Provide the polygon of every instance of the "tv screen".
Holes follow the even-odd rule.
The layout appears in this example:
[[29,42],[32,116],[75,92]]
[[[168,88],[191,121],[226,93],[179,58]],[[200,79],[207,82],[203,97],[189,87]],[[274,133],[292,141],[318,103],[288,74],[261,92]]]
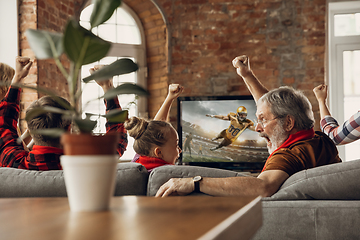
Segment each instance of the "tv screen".
[[192,165],[219,168],[240,171],[259,172],[263,167],[265,162],[269,155],[266,145],[266,141],[255,131],[256,108],[256,104],[252,96],[216,96],[206,97],[203,96],[199,97],[180,97],[177,99],[179,144],[182,150],[178,164],[184,165]]

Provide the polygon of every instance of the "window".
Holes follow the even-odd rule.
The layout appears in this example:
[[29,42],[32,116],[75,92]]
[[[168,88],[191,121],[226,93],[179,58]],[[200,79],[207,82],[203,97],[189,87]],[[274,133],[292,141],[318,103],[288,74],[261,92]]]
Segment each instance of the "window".
[[[329,89],[329,104],[332,115],[338,120],[339,124],[341,124],[360,109],[360,68],[358,67],[360,64],[360,1],[345,2],[343,1],[329,3],[328,21],[329,25],[328,34],[328,53],[329,59],[328,63]],[[360,147],[360,140],[353,143],[338,147],[341,158],[346,161],[360,158],[360,153],[358,150]]]
[[18,56],[18,43],[19,45],[18,38],[18,19],[19,13],[18,15],[17,1],[0,1],[0,29],[2,33],[2,37],[0,39],[0,61],[9,65],[15,68],[15,57]]
[[[123,3],[122,3],[109,20],[100,26],[93,29],[93,33],[108,41],[113,42],[112,47],[109,52],[107,57],[103,58],[99,62],[83,66],[82,73],[83,78],[89,75],[89,69],[97,64],[109,64],[120,58],[129,57],[140,66],[137,72],[119,76],[114,76],[113,81],[115,87],[124,82],[130,82],[137,83],[146,89],[145,75],[146,71],[144,34],[139,20],[133,11]],[[102,90],[94,81],[87,84],[82,84],[83,91],[82,100],[82,107],[84,111],[96,114],[105,114],[105,106],[102,100],[89,101],[104,94]],[[142,97],[138,99],[133,95],[120,95],[119,99],[121,107],[129,110],[129,116],[146,116],[146,99]],[[80,18],[80,24],[89,30],[90,26],[89,21],[93,6],[92,3],[82,11]],[[134,138],[128,137],[129,144],[125,153],[120,160],[131,160],[135,154],[133,147]],[[106,119],[99,117],[94,117],[93,120],[98,120],[98,124],[94,130],[94,133],[106,133],[105,126]]]

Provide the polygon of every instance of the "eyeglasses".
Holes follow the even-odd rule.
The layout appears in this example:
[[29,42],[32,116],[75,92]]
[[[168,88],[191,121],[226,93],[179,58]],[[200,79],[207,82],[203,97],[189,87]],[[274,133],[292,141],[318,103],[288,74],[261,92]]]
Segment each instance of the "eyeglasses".
[[266,126],[264,125],[276,119],[283,118],[279,116],[280,117],[276,117],[272,119],[268,120],[259,120],[257,119],[255,120],[257,125],[258,124],[262,127],[260,128],[264,128]]

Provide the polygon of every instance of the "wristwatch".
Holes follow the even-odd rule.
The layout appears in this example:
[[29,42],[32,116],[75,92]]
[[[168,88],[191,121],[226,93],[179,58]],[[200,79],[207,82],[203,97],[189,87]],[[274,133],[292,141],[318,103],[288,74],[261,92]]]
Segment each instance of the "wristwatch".
[[202,179],[202,177],[200,176],[195,176],[194,178],[193,176],[194,188],[194,192],[200,193],[201,192],[200,189],[200,182]]

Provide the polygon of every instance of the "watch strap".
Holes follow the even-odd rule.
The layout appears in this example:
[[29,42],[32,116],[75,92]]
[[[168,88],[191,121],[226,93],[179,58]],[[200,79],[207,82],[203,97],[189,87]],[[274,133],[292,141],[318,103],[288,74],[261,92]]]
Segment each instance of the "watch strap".
[[202,179],[202,177],[200,176],[196,176],[193,178],[194,184],[194,192],[200,193],[201,192],[200,189],[200,182]]

